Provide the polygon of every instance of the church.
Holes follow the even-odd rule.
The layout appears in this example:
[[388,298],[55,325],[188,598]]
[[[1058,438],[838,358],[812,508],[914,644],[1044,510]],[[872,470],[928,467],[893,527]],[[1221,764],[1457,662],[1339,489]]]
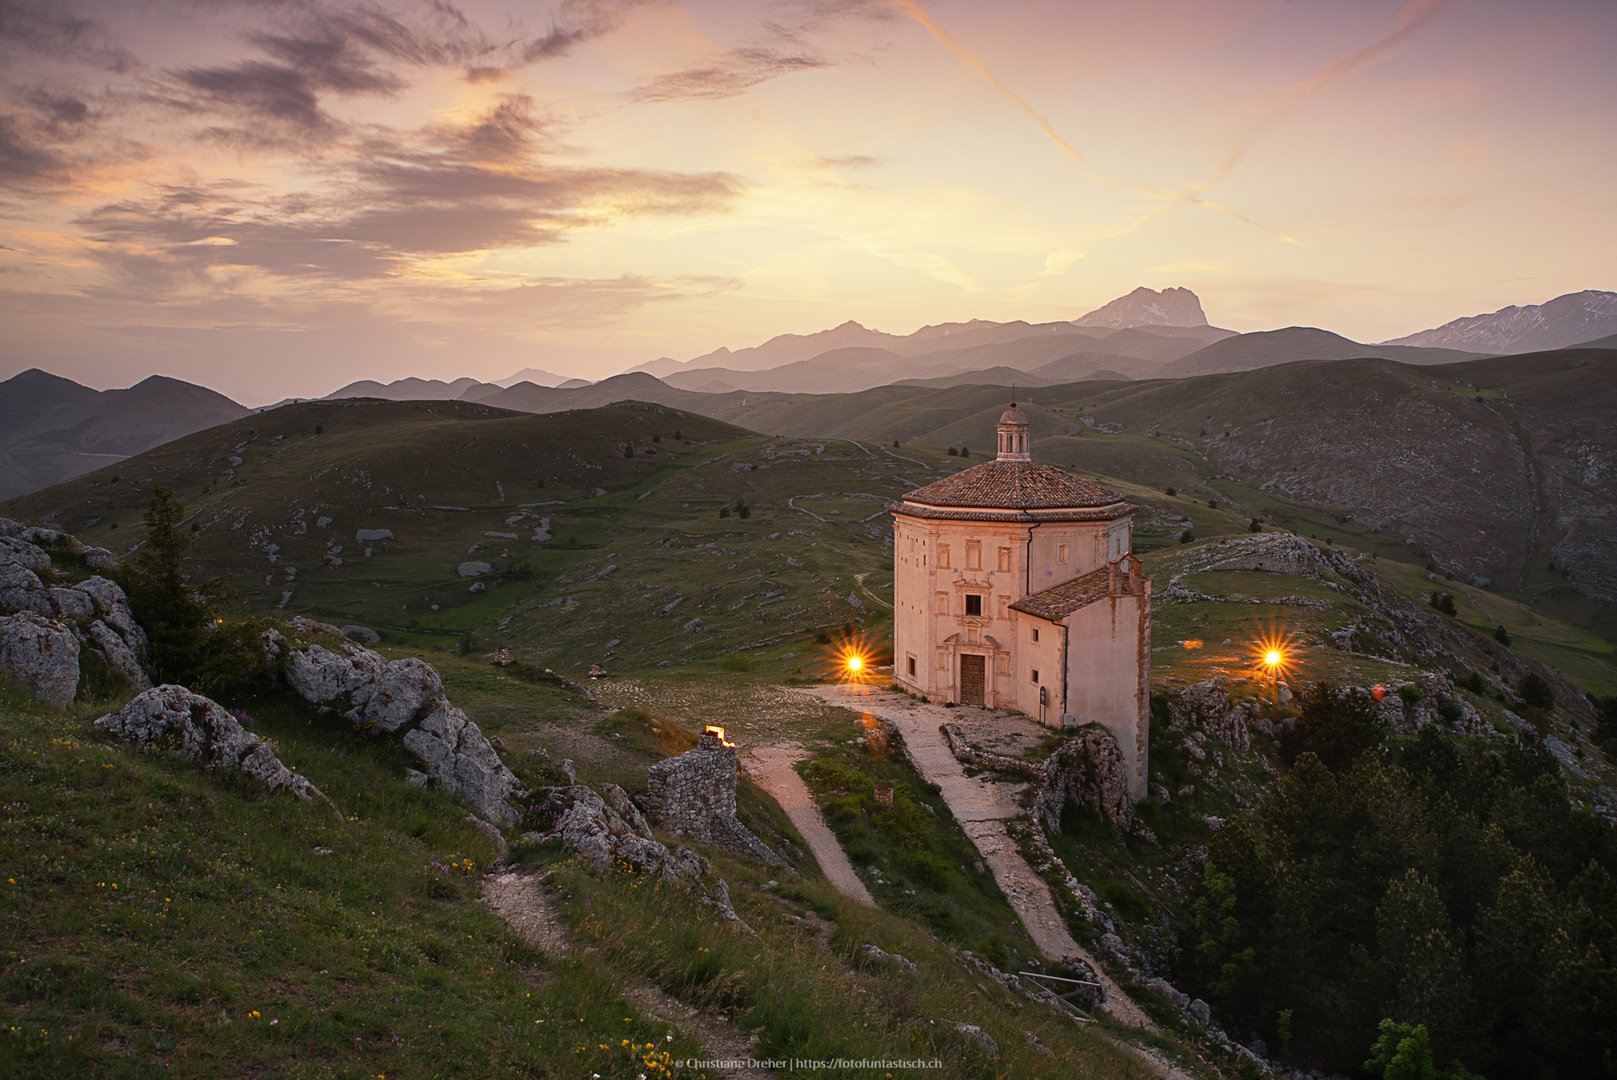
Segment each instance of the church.
[[1147,795],[1151,583],[1131,548],[1134,507],[1116,493],[1030,458],[1027,416],[1013,404],[998,419],[998,457],[909,493],[894,507],[894,679],[900,687],[930,700],[1017,710],[1055,728],[1098,723],[1113,734],[1122,752],[1132,799]]

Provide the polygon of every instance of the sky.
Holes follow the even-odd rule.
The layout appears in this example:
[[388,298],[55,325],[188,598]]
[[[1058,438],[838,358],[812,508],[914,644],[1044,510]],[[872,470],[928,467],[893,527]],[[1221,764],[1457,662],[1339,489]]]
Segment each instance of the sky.
[[358,378],[502,378],[526,366],[594,380],[665,355],[680,359],[852,321],[895,334],[951,320],[1071,319],[1137,287],[1194,289],[1213,323],[1243,332],[1304,324],[1375,342],[1474,314],[1617,283],[1617,4],[1609,0],[1069,0],[740,0],[736,2],[421,0],[0,0],[0,379],[34,366],[103,389],[159,373],[206,385],[248,404],[324,394]]

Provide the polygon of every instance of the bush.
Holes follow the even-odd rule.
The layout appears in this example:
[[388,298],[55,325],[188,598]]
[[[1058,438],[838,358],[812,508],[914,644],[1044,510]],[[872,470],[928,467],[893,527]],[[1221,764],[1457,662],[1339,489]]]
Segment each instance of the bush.
[[1262,531],[1262,526],[1257,518],[1255,517],[1249,521],[1248,531],[1252,533],[1258,533]]
[[1453,617],[1457,617],[1457,611],[1452,594],[1435,590],[1430,594],[1429,601],[1430,606],[1443,614]]
[[[1299,718],[1291,731],[1284,734],[1281,741],[1282,757],[1290,764],[1306,753],[1313,754],[1334,773],[1344,772],[1363,755],[1379,746],[1385,730],[1385,723],[1371,698],[1361,694],[1341,694],[1332,684],[1321,682],[1304,691],[1298,698]],[[1411,690],[1419,701],[1419,690],[1411,686],[1400,690]]]
[[1499,643],[1507,647],[1511,647],[1512,641],[1511,636],[1504,626],[1499,624],[1494,632],[1493,637]]
[[1177,494],[1176,488],[1170,486],[1165,489],[1165,494],[1170,497],[1175,497]]
[[1479,672],[1472,671],[1464,682],[1461,684],[1462,688],[1476,695],[1483,695],[1486,691],[1486,685],[1483,678]]
[[1517,693],[1526,707],[1548,710],[1554,708],[1554,696],[1548,681],[1535,672],[1529,672],[1518,682]]
[[951,456],[959,456],[959,452],[957,448],[952,446],[948,448],[948,454]]
[[1184,544],[1189,544],[1195,541],[1196,538],[1192,530],[1188,529],[1179,536],[1179,543]]

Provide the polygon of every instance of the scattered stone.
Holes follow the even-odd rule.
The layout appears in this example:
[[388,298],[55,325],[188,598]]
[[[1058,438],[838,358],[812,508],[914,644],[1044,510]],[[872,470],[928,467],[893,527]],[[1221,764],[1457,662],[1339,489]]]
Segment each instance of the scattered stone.
[[468,591],[472,593],[481,593],[486,591],[486,584],[480,580],[473,582]]
[[86,634],[93,647],[106,660],[109,665],[127,680],[135,690],[151,689],[151,683],[134,653],[123,640],[101,620],[95,620],[88,627]]
[[1188,995],[1180,991],[1165,979],[1157,977],[1149,979],[1145,984],[1148,989],[1169,1001],[1177,1010],[1184,1012],[1190,1004],[1191,1000]]
[[356,534],[356,542],[367,542],[396,539],[393,532],[389,529],[357,529]]
[[332,850],[328,847],[317,845],[311,849],[313,854],[318,855],[329,855],[333,853]]
[[861,953],[875,961],[887,964],[898,969],[911,976],[919,977],[921,971],[916,964],[900,954],[889,953],[872,944],[867,943],[861,946]]
[[1185,1011],[1188,1016],[1205,1026],[1211,1022],[1211,1013],[1210,1008],[1206,1002],[1199,998],[1190,1002]]
[[64,709],[73,702],[79,678],[79,641],[69,627],[52,619],[30,612],[0,618],[0,671],[26,687],[36,698],[57,709]]
[[367,644],[376,644],[380,642],[381,638],[377,632],[366,627],[355,624],[342,626],[341,632],[344,637]]
[[405,776],[406,783],[412,786],[425,789],[428,785],[431,778],[427,774],[416,769],[406,767]]
[[468,561],[458,565],[458,575],[463,578],[474,577],[493,573],[494,569],[491,564],[484,562]]
[[416,658],[407,658],[386,664],[367,700],[363,713],[354,719],[361,727],[392,734],[425,716],[432,706],[444,696],[441,679],[433,667]]
[[999,1050],[994,1040],[978,1026],[961,1022],[943,1021],[947,1024],[951,1024],[954,1029],[963,1036],[976,1044],[991,1058],[998,1058]]
[[648,771],[647,793],[642,800],[652,820],[672,832],[705,843],[711,843],[767,863],[778,864],[783,860],[736,819],[737,755],[734,747],[725,743],[720,732],[705,730],[694,749],[656,763]]
[[1047,1056],[1053,1056],[1053,1053],[1047,1045],[1042,1042],[1039,1038],[1030,1031],[1024,1030],[1023,1035],[1026,1045],[1038,1052]]
[[94,725],[139,748],[168,752],[184,758],[199,761],[204,769],[233,768],[256,778],[272,790],[284,787],[306,801],[325,798],[310,781],[282,765],[269,742],[245,730],[233,715],[214,702],[179,685],[167,684],[141,693],[120,711],[99,718]]

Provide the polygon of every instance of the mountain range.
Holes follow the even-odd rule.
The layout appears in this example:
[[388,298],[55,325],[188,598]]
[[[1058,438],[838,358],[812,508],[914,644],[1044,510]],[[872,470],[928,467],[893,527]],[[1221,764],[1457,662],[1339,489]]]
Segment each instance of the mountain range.
[[1462,349],[1474,352],[1500,354],[1562,348],[1580,344],[1593,344],[1597,339],[1617,333],[1617,292],[1585,290],[1562,295],[1542,305],[1509,306],[1491,313],[1457,319],[1436,328],[1394,339],[1383,344]]

